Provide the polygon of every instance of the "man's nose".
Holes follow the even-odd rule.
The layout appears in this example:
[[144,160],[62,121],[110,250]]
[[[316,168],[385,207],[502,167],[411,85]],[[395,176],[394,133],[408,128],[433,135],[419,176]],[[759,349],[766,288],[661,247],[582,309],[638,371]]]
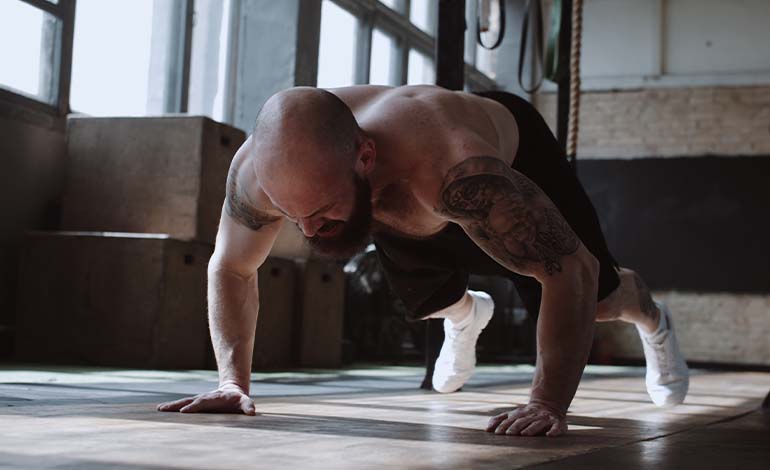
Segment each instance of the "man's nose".
[[319,219],[301,219],[296,222],[305,237],[310,237],[315,236],[319,228],[323,225],[323,221]]

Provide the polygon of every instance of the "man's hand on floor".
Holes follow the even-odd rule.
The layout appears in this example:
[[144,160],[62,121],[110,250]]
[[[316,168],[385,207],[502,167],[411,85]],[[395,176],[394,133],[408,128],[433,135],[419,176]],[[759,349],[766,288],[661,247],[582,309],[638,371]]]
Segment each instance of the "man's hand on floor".
[[157,411],[191,413],[199,412],[222,413],[241,413],[252,416],[256,415],[255,405],[248,395],[244,392],[242,388],[234,384],[226,384],[213,391],[174,401],[163,403],[157,406]]
[[529,436],[543,435],[553,437],[563,434],[567,431],[566,417],[554,409],[545,405],[537,403],[528,404],[500,414],[493,417],[489,420],[486,431],[498,434]]

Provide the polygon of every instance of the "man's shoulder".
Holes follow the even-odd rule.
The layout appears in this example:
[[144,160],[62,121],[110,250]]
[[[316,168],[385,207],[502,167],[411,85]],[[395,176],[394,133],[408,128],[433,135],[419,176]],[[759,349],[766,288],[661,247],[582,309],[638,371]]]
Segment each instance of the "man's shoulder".
[[226,188],[226,199],[229,205],[236,201],[253,209],[265,212],[271,215],[280,215],[263,189],[258,175],[254,168],[252,138],[250,136],[237,152],[232,161],[228,173]]

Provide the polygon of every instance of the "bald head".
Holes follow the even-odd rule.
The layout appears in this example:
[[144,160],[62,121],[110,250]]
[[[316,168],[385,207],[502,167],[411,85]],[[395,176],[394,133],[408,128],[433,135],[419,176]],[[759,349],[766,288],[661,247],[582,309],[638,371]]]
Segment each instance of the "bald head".
[[325,90],[307,87],[297,87],[274,94],[264,105],[257,118],[253,134],[260,153],[259,158],[262,164],[272,168],[299,165],[305,167],[320,163],[326,166],[337,163],[350,165],[354,162],[359,127],[351,111],[346,104],[335,95]]

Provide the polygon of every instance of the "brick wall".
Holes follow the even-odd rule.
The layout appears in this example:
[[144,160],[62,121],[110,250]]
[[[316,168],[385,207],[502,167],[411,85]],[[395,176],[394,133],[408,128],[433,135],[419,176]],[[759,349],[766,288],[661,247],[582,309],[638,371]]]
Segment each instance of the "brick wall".
[[[583,92],[581,99],[578,150],[578,158],[627,158],[648,156],[759,155],[770,155],[770,86],[740,87],[701,87],[590,92]],[[556,93],[541,93],[535,97],[535,104],[555,132],[556,108]]]
[[[664,291],[654,293],[655,298],[667,304],[672,313],[679,343],[685,357],[691,361],[770,366],[770,296],[765,294],[700,293],[691,292]],[[634,326],[624,322],[607,322],[598,325],[596,334],[597,344],[603,352],[615,358],[640,359],[644,358],[638,334]]]

